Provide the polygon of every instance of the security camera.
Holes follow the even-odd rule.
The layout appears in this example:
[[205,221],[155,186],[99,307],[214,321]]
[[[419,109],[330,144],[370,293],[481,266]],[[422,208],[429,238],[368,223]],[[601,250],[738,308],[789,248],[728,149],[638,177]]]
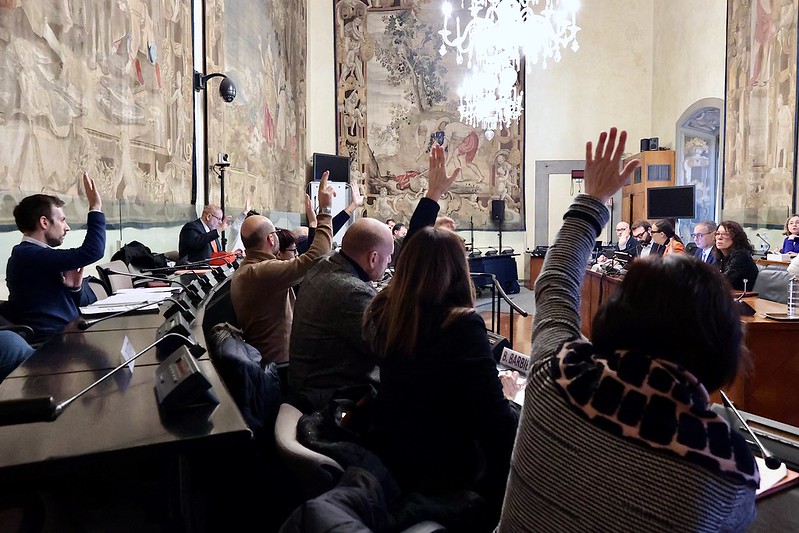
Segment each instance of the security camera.
[[219,88],[219,92],[222,99],[226,102],[231,103],[235,98],[237,93],[235,85],[229,77],[225,77],[221,82]]
[[217,165],[220,166],[230,166],[229,154],[225,153],[219,153],[218,156],[218,161]]

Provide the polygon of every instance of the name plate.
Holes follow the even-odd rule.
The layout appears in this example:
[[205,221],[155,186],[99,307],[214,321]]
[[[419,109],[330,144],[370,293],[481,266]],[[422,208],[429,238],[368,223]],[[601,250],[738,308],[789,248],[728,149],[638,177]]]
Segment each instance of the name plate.
[[530,357],[520,352],[504,347],[499,363],[499,364],[517,371],[526,376],[529,371],[531,361]]

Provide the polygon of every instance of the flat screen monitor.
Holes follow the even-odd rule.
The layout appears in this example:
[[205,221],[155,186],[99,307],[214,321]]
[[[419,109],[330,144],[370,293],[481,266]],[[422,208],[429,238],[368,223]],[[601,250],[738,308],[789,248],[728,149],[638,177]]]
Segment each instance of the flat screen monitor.
[[689,185],[685,186],[661,187],[647,188],[647,217],[650,221],[658,219],[679,218],[691,219],[695,217],[695,185]]
[[350,178],[350,158],[347,156],[341,156],[329,154],[317,153],[313,153],[313,180],[320,180],[322,175],[326,170],[329,171],[329,181],[344,182],[349,182]]

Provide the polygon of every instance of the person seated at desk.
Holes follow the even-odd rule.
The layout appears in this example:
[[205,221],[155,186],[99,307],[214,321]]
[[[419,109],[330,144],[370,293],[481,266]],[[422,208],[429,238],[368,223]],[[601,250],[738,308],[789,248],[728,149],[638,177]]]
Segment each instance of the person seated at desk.
[[786,237],[783,242],[780,253],[787,254],[792,258],[796,256],[799,251],[799,214],[792,214],[786,221],[783,233]]
[[272,362],[279,363],[287,361],[289,356],[288,350],[295,299],[292,287],[300,283],[315,261],[330,251],[332,239],[331,212],[333,189],[327,182],[329,172],[324,172],[319,189],[319,224],[313,244],[308,252],[285,261],[278,260],[279,242],[274,224],[266,217],[259,215],[247,217],[241,226],[241,236],[247,256],[232,277],[230,295],[234,310],[244,333],[245,340],[262,353],[262,366]]
[[721,272],[735,290],[744,291],[752,289],[758,276],[759,271],[755,262],[752,257],[754,249],[743,229],[736,221],[723,221],[719,225],[715,234],[716,257],[717,265]]
[[485,530],[493,528],[498,518],[518,419],[518,410],[511,401],[519,390],[511,376],[499,376],[483,319],[476,311],[464,246],[460,238],[449,230],[426,227],[409,238],[404,245],[393,279],[373,300],[364,317],[364,336],[377,354],[380,371],[380,385],[375,408],[374,448],[404,490],[432,496],[461,490],[473,490],[486,500],[488,521]]
[[225,217],[221,209],[215,205],[205,205],[201,217],[185,224],[179,233],[179,257],[189,262],[198,262],[210,259],[213,253],[223,251],[219,239],[219,234],[225,231],[230,225],[233,217]]
[[0,382],[4,379],[32,354],[34,350],[21,336],[13,331],[7,330],[0,330]]
[[[758,470],[746,441],[708,406],[708,393],[734,380],[742,356],[742,332],[738,313],[724,279],[710,266],[677,253],[656,260],[634,260],[621,284],[607,299],[594,318],[591,342],[580,338],[580,300],[583,270],[593,244],[609,217],[605,203],[626,181],[639,162],[631,161],[619,172],[627,134],[614,128],[601,134],[595,149],[591,142],[586,143],[585,194],[578,195],[565,214],[563,225],[549,250],[536,285],[531,367],[498,531],[743,531],[754,517]],[[660,331],[669,332],[652,341],[653,323]]]
[[646,220],[635,220],[631,227],[631,235],[638,243],[637,252],[636,257],[644,258],[650,255],[662,255],[663,251],[663,247],[652,241],[651,224]]
[[715,222],[711,220],[707,220],[697,223],[694,228],[694,232],[691,235],[697,248],[694,254],[699,260],[712,265],[716,264],[716,257],[713,250],[717,226]]
[[14,209],[14,216],[17,227],[24,235],[21,243],[13,247],[7,266],[7,283],[10,297],[2,313],[13,323],[31,326],[37,340],[58,333],[70,322],[79,316],[79,307],[88,305],[96,301],[96,296],[83,277],[83,268],[101,259],[105,250],[106,223],[100,195],[93,180],[84,172],[83,182],[89,206],[86,235],[82,245],[77,248],[58,250],[70,229],[63,210],[64,202],[55,196],[37,194],[24,198]]
[[[615,230],[618,240],[614,246],[614,252],[620,252],[628,254],[630,259],[637,257],[641,247],[640,246],[637,240],[632,237],[629,223],[622,221],[617,224]],[[611,261],[603,255],[600,255],[597,259],[597,263],[602,264]]]
[[664,218],[655,222],[651,227],[651,232],[653,241],[663,248],[662,256],[674,254],[685,254],[685,246],[681,239],[675,232],[671,223]]

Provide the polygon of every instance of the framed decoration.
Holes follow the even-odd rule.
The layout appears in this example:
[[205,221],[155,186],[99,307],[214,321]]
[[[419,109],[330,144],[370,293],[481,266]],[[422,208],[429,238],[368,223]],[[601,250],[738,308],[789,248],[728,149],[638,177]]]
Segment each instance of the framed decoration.
[[190,2],[161,2],[153,0],[101,0],[89,2],[54,2],[46,0],[27,0],[0,4],[0,142],[5,146],[0,161],[0,192],[3,196],[2,225],[14,227],[11,207],[23,197],[37,192],[56,195],[66,202],[65,211],[72,221],[84,220],[86,207],[81,182],[82,171],[86,170],[99,186],[109,221],[132,227],[167,224],[191,217],[192,144],[192,52]]
[[[359,181],[366,192],[366,215],[380,219],[392,218],[407,223],[419,200],[425,192],[429,153],[434,143],[442,144],[446,152],[448,173],[460,166],[462,174],[441,201],[441,213],[452,217],[460,228],[490,229],[495,227],[491,220],[491,200],[504,200],[506,204],[504,230],[521,230],[525,227],[524,204],[524,117],[507,129],[499,130],[490,141],[483,130],[460,122],[457,92],[467,68],[457,65],[454,53],[440,55],[442,16],[439,2],[428,0],[335,0],[334,5],[336,60],[337,149],[339,154],[351,156],[351,177]],[[456,2],[453,17],[469,18],[468,9],[461,10]]]
[[795,197],[797,128],[796,124],[797,62],[797,0],[753,0],[749,2],[728,2],[727,75],[724,179],[721,218],[734,220],[749,226],[782,227],[788,215],[797,210]]
[[[254,209],[266,213],[274,211],[304,212],[304,188],[306,181],[305,117],[306,8],[306,0],[208,0],[206,4],[206,74],[217,72],[225,73],[237,86],[237,96],[233,102],[227,103],[217,96],[218,81],[209,82],[214,85],[207,90],[208,154],[209,164],[217,163],[218,153],[228,153],[231,165],[226,171],[225,190],[227,213],[234,214],[234,209],[245,205],[245,198],[250,197]],[[220,204],[220,180],[212,169],[202,175],[207,177],[208,203]]]

